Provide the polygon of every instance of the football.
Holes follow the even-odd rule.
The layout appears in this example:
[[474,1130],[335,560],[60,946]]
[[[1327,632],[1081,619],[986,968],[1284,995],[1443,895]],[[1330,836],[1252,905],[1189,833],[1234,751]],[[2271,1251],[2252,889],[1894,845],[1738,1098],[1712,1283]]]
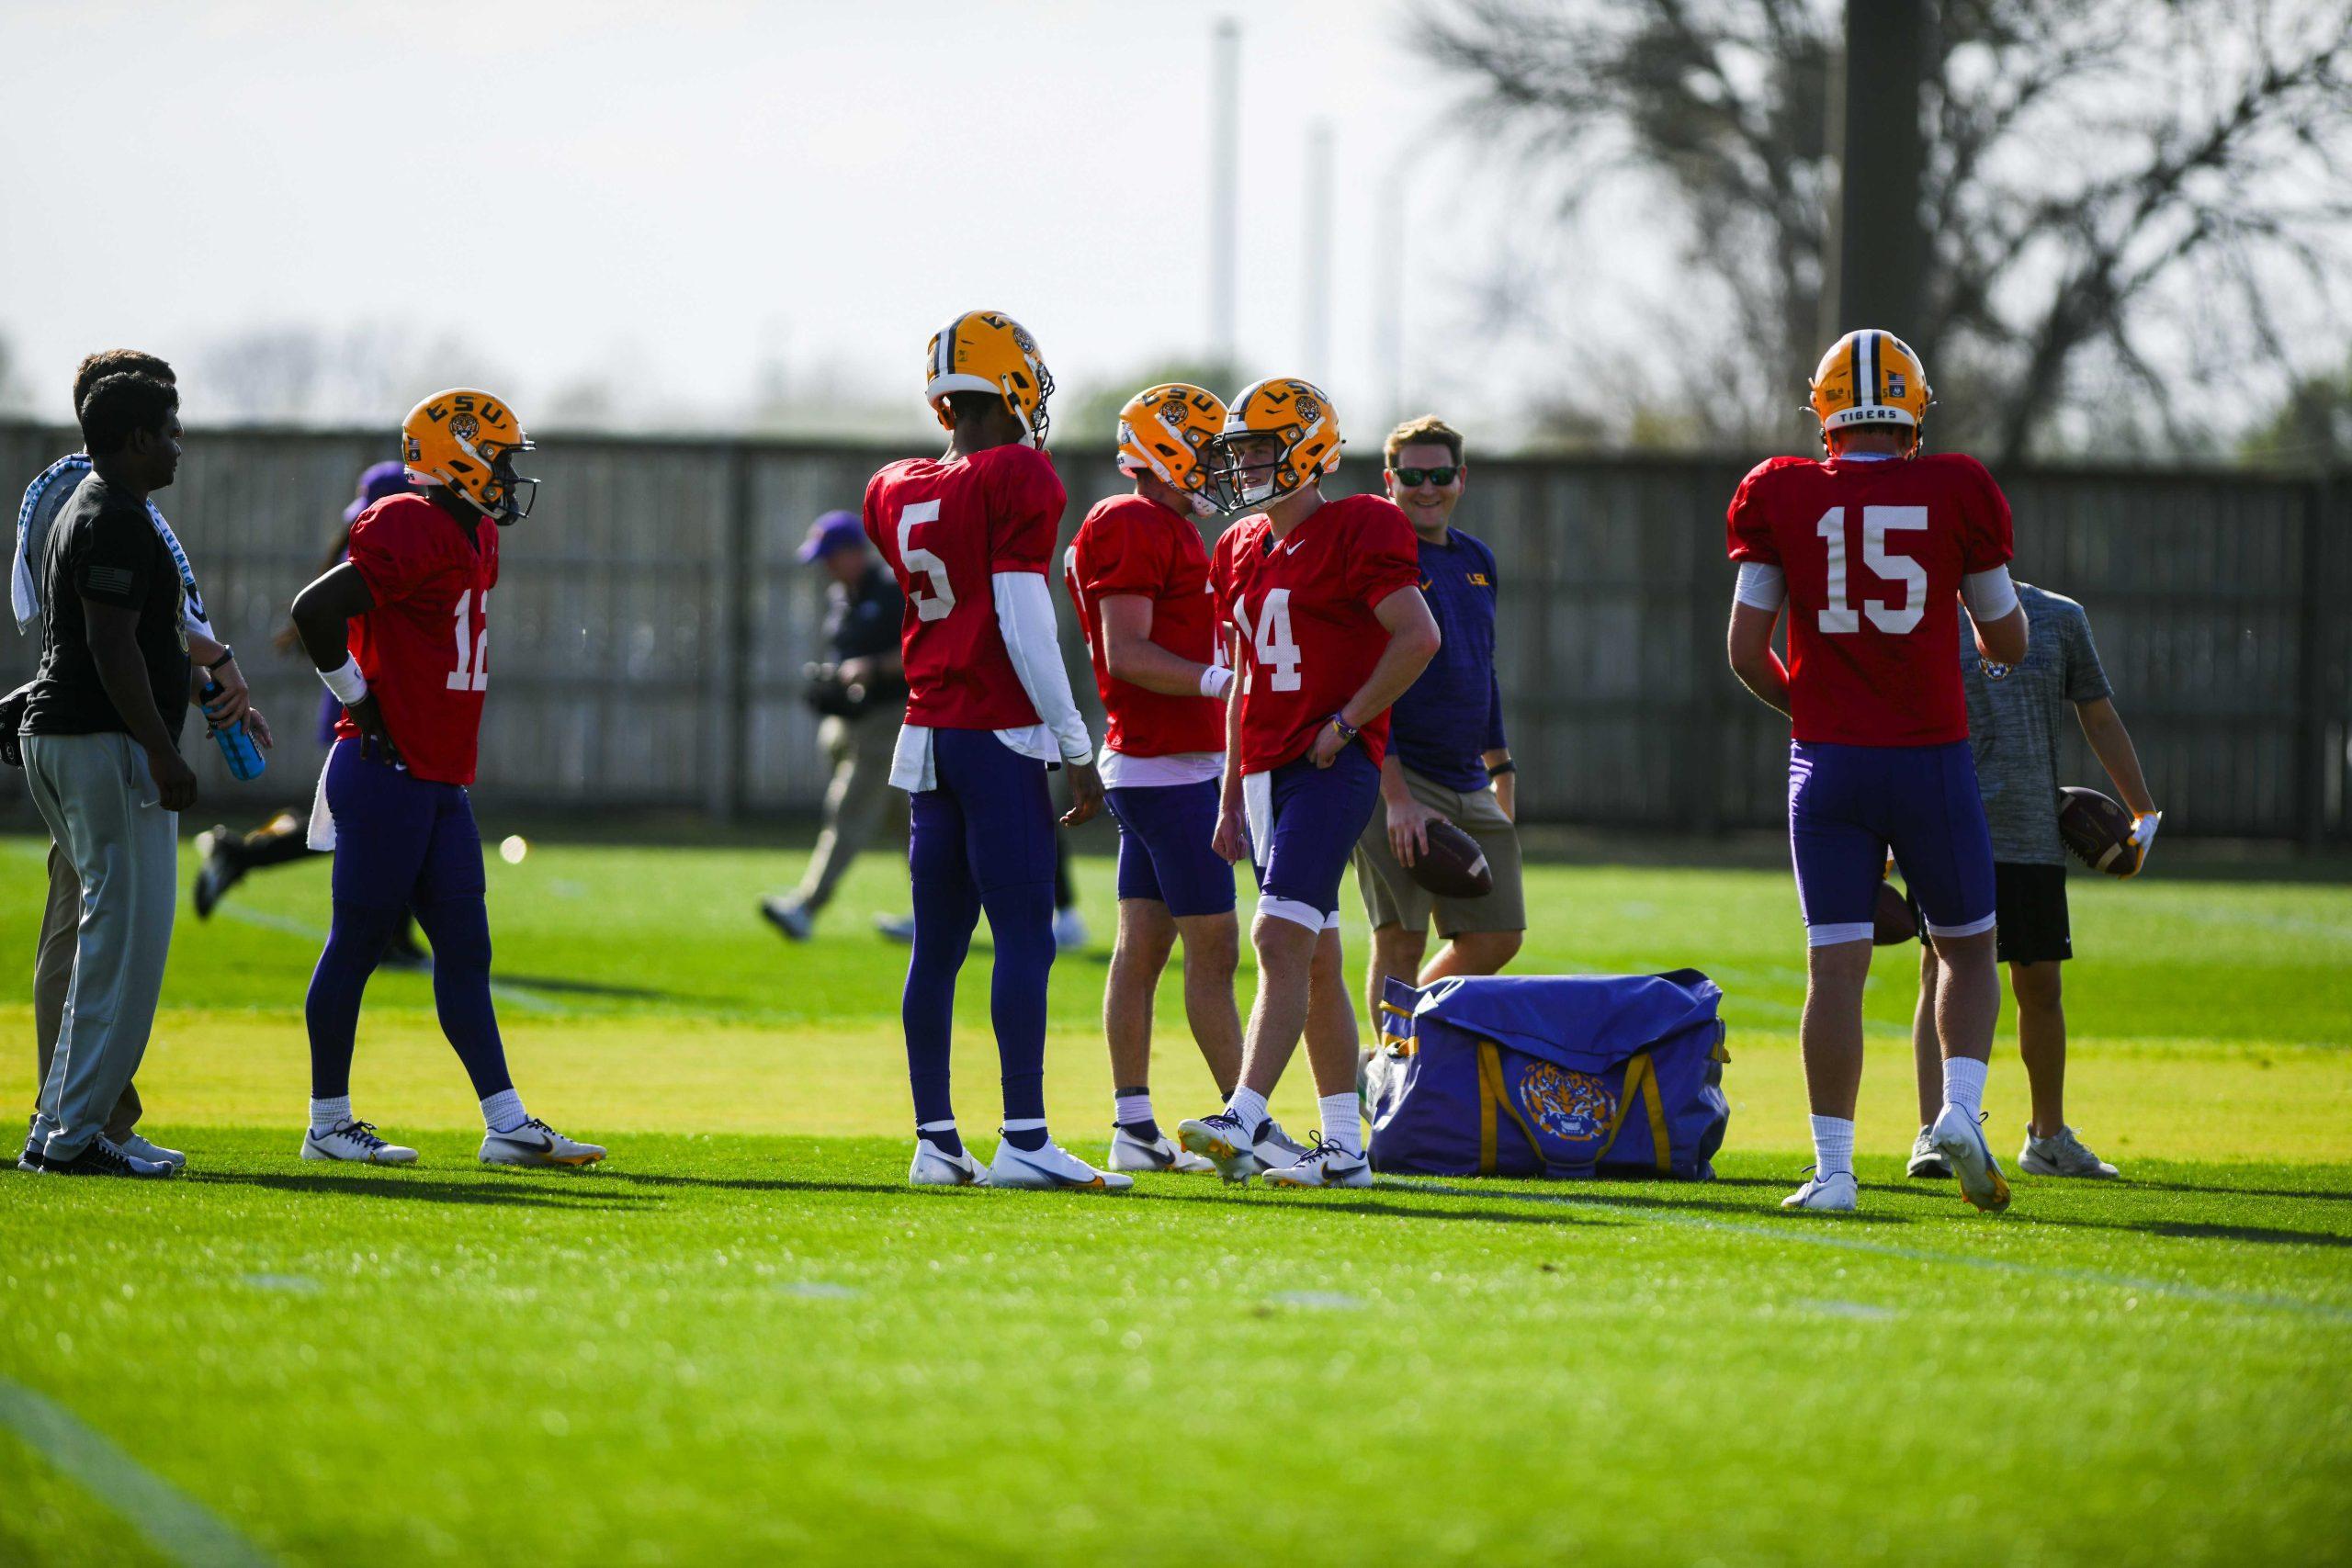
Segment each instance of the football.
[[1439,897],[1463,898],[1484,897],[1494,889],[1493,876],[1483,849],[1472,835],[1448,822],[1434,819],[1426,826],[1426,847],[1408,870],[1418,885]]
[[1878,887],[1874,911],[1872,942],[1875,946],[1894,945],[1913,940],[1918,934],[1907,897],[1890,882],[1883,881]]
[[2112,798],[2089,788],[2067,787],[2062,789],[2058,829],[2066,849],[2088,868],[2120,877],[2130,875],[2137,867],[2140,852],[2130,842],[2135,820],[2130,811]]

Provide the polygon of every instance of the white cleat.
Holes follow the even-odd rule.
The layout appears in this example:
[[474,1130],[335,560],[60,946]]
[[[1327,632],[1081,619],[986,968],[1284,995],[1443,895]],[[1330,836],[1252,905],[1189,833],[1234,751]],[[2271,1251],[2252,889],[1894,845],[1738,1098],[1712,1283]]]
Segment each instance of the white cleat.
[[1081,914],[1074,907],[1057,911],[1052,920],[1052,935],[1057,953],[1070,953],[1084,949],[1088,940],[1088,929]]
[[117,1145],[128,1156],[155,1163],[168,1165],[175,1170],[184,1170],[187,1160],[184,1153],[156,1145],[141,1135],[133,1133]]
[[1114,1134],[1109,1148],[1108,1169],[1118,1172],[1212,1173],[1217,1168],[1210,1160],[1184,1150],[1163,1134],[1154,1143],[1143,1140],[1123,1126],[1114,1126]]
[[1098,1171],[1050,1141],[1035,1151],[1020,1150],[1007,1139],[1001,1142],[987,1174],[992,1187],[1032,1190],[1125,1191],[1135,1185],[1131,1175]]
[[300,1156],[307,1160],[331,1160],[387,1165],[412,1165],[417,1158],[417,1150],[390,1143],[379,1136],[373,1124],[358,1120],[345,1120],[324,1134],[314,1130],[306,1133]]
[[560,1134],[537,1118],[529,1118],[518,1126],[504,1132],[487,1131],[478,1156],[481,1164],[531,1167],[582,1167],[606,1158],[605,1147],[575,1141]]
[[1840,1172],[1825,1178],[1817,1175],[1807,1179],[1796,1192],[1782,1200],[1781,1208],[1791,1210],[1807,1210],[1828,1213],[1853,1213],[1857,1203],[1857,1180],[1851,1172]]
[[[2120,1177],[2118,1168],[2102,1160],[2082,1144],[2073,1128],[2063,1125],[2059,1133],[2048,1138],[2036,1137],[2029,1127],[2018,1162],[2022,1170],[2039,1176],[2110,1179]],[[125,1143],[125,1152],[140,1153]]]
[[911,1186],[986,1186],[990,1185],[988,1171],[978,1165],[967,1147],[954,1155],[949,1155],[927,1139],[919,1136],[907,1179]]
[[1906,1168],[1906,1176],[1916,1179],[1950,1179],[1952,1172],[1942,1153],[1934,1143],[1931,1127],[1924,1125],[1919,1129]]
[[1177,1140],[1187,1152],[1208,1158],[1227,1181],[1245,1184],[1250,1177],[1296,1164],[1310,1153],[1308,1147],[1295,1141],[1271,1118],[1251,1131],[1229,1111],[1220,1111],[1206,1118],[1189,1120],[1180,1124]]
[[1996,1215],[2007,1210],[2011,1201],[2011,1192],[1983,1135],[1979,1122],[1967,1116],[1954,1105],[1946,1104],[1928,1131],[1937,1149],[1942,1153],[1959,1181],[1963,1198],[1981,1211]]
[[1316,1142],[1302,1159],[1289,1166],[1266,1170],[1263,1178],[1269,1186],[1289,1188],[1361,1188],[1373,1186],[1373,1174],[1364,1155],[1347,1152],[1337,1141],[1317,1134]]

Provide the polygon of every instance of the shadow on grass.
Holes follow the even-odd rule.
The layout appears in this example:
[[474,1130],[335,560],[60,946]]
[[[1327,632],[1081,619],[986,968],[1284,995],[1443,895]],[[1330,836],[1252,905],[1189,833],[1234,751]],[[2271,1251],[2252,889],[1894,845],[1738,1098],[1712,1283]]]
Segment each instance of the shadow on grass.
[[2267,1189],[2145,1179],[2128,1176],[2110,1182],[2100,1182],[2098,1190],[2122,1192],[2141,1190],[2187,1193],[2222,1197],[2238,1196],[2255,1198],[2344,1203],[2352,1202],[2352,1190],[2336,1190]]
[[557,976],[500,972],[492,976],[498,983],[560,995],[572,995],[623,999],[656,1001],[677,1001],[684,999],[681,993],[658,988],[616,985]]
[[[505,1174],[466,1181],[411,1178],[389,1174],[375,1176],[209,1171],[187,1173],[180,1180],[199,1185],[235,1185],[300,1193],[335,1193],[383,1200],[569,1210],[600,1209],[639,1210],[651,1200],[637,1193],[606,1189],[604,1178],[558,1174],[548,1179],[558,1185],[537,1183],[533,1178]],[[597,1190],[567,1185],[595,1180]]]
[[2232,1241],[2267,1246],[2306,1246],[2319,1247],[2352,1247],[2352,1235],[2256,1225],[2169,1220],[2131,1220],[2101,1221],[2038,1215],[2025,1216],[2030,1224],[2069,1229],[2097,1230],[2201,1241]]

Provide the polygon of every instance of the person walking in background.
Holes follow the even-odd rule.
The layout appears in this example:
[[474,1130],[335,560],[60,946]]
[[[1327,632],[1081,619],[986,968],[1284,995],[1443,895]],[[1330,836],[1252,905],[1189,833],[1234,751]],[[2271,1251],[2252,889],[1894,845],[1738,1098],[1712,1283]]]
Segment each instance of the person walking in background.
[[[197,836],[196,846],[202,863],[192,889],[193,907],[199,919],[209,919],[221,898],[250,872],[302,861],[316,852],[308,846],[308,810],[286,809],[259,829],[240,834],[219,823]],[[390,460],[371,465],[361,472],[355,498],[345,506],[318,570],[324,572],[347,558],[350,528],[371,504],[409,489],[403,464]],[[397,967],[420,968],[429,965],[429,956],[418,942],[413,917],[404,921],[387,946],[383,961]],[[317,730],[320,746],[332,747],[342,709],[331,693],[322,693]],[[273,641],[281,652],[300,650],[299,633],[289,621]]]
[[54,840],[70,861],[81,893],[74,955],[55,1045],[20,1168],[48,1174],[171,1177],[179,1162],[128,1153],[105,1133],[147,1047],[171,937],[175,899],[177,814],[196,799],[196,776],[177,749],[191,694],[192,668],[184,622],[187,594],[176,555],[155,527],[146,498],[172,482],[183,447],[175,387],[152,375],[119,373],[100,378],[77,409],[93,468],[48,531],[40,555],[44,631],[40,665],[24,706],[22,751],[31,794]]
[[[1440,652],[1391,710],[1391,747],[1381,767],[1382,802],[1353,852],[1355,874],[1372,931],[1366,1000],[1377,1038],[1385,982],[1391,976],[1426,986],[1446,976],[1497,975],[1520,950],[1526,927],[1521,851],[1515,826],[1516,766],[1507,747],[1495,657],[1498,575],[1495,555],[1483,542],[1450,525],[1467,482],[1462,436],[1433,415],[1399,424],[1385,441],[1385,492],[1402,508],[1417,536],[1421,590],[1442,634]],[[1489,894],[1474,899],[1438,898],[1414,881],[1408,870],[1425,849],[1428,824],[1446,820],[1478,840],[1495,880]],[[1432,916],[1446,947],[1422,966]]]
[[801,882],[791,893],[763,898],[760,911],[788,941],[808,941],[816,917],[831,900],[842,877],[871,838],[889,795],[890,761],[907,694],[899,639],[905,599],[888,568],[868,544],[858,513],[838,509],[820,515],[797,553],[801,563],[820,566],[829,577],[824,636],[827,658],[810,670],[808,700],[821,716],[817,738],[831,767],[820,836]]
[[[37,944],[33,993],[38,1087],[49,1077],[77,948],[83,894],[72,859],[54,840],[48,853],[48,893]],[[88,452],[75,452],[55,461],[27,487],[20,506],[12,578],[12,604],[20,633],[28,634],[45,616],[41,562],[48,534],[94,466]],[[250,710],[247,682],[229,648],[216,639],[188,558],[159,509],[151,499],[144,503],[148,520],[171,558],[181,591],[181,621],[191,657],[222,690],[206,711],[213,724],[251,723],[255,739],[269,745],[266,721]],[[145,375],[175,389],[175,374],[166,361],[138,350],[115,350],[88,355],[77,367],[72,396],[76,412],[98,381],[108,375],[129,372]],[[133,1156],[176,1165],[185,1162],[180,1153],[155,1145],[134,1131],[142,1109],[135,1085],[127,1080],[103,1130],[107,1140]]]
[[[2031,1116],[2019,1158],[2020,1168],[2042,1176],[2114,1178],[2119,1170],[2092,1153],[2065,1122],[2064,1097],[2067,1049],[2060,964],[2072,958],[2065,854],[2057,827],[2056,739],[2068,704],[2091,749],[2135,818],[2136,875],[2152,846],[2159,817],[2128,731],[2118,716],[2082,604],[2021,581],[2017,592],[2030,628],[2026,657],[2012,665],[1985,660],[1964,636],[1960,652],[1970,740],[1994,849],[1996,961],[2007,965],[2018,1011],[2018,1047],[2030,1086]],[[1949,1178],[1950,1167],[1927,1130],[1942,1101],[1934,1020],[1939,1000],[1939,968],[1932,936],[1924,936],[1921,980],[1913,1032],[1923,1122],[1907,1168],[1914,1178]]]

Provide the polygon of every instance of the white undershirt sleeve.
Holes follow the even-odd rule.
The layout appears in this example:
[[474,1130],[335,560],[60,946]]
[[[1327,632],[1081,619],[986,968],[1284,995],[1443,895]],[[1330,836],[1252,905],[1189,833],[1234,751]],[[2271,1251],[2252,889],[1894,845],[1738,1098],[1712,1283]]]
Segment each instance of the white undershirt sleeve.
[[1786,594],[1784,571],[1780,567],[1757,561],[1740,563],[1735,594],[1736,603],[1767,611],[1778,611],[1785,602]]
[[2004,565],[1984,571],[1968,574],[1962,579],[1962,597],[1973,618],[1979,623],[2002,619],[2018,607],[2018,598],[2008,569]]
[[1057,637],[1054,609],[1046,576],[1040,572],[998,572],[991,576],[994,602],[1001,634],[1018,679],[1066,761],[1085,763],[1093,756],[1092,743],[1073,695]]

